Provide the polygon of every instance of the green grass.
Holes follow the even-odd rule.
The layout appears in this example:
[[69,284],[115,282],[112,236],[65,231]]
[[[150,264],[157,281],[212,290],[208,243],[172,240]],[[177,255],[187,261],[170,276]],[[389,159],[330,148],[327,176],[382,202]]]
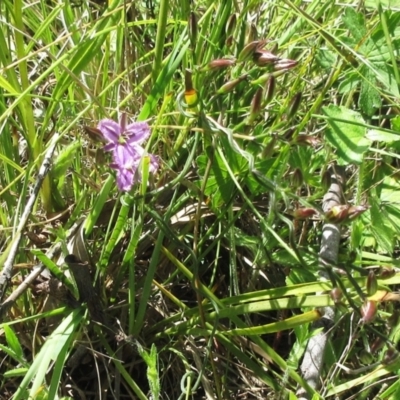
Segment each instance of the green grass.
[[[397,399],[399,391],[397,352],[398,335],[397,300],[400,210],[399,155],[400,144],[399,89],[400,14],[396,5],[385,2],[281,1],[179,1],[130,2],[119,0],[106,2],[3,0],[0,4],[0,269],[0,294],[5,290],[0,309],[0,397],[6,399],[110,398],[133,399],[296,399],[301,386],[314,398]],[[148,121],[152,134],[144,146],[161,161],[157,174],[149,174],[143,162],[143,179],[127,194],[118,191],[109,153],[103,150],[103,143],[86,133],[106,117],[117,121],[124,112],[130,121]],[[321,307],[334,306],[336,311],[317,393],[303,377],[299,366]],[[105,321],[93,321],[93,305],[76,302],[78,287],[62,259],[70,252],[89,265],[98,306],[104,309]],[[366,206],[356,218],[324,212],[322,206],[328,186],[327,175],[334,164],[345,167],[345,203],[350,206]],[[338,265],[322,264],[318,258],[323,223],[341,223]],[[55,139],[57,143],[50,168],[26,223],[19,229],[42,163]],[[376,317],[368,324],[360,322],[367,299],[376,301]],[[336,304],[329,291],[339,286],[345,296]],[[6,286],[3,281],[8,265],[12,265],[12,277]],[[33,277],[34,267],[42,263],[42,275]],[[321,280],[320,271],[329,273],[329,280]],[[346,208],[344,213],[357,213],[362,209]],[[307,219],[297,218],[306,211],[313,215]],[[262,62],[273,54],[277,60]]]

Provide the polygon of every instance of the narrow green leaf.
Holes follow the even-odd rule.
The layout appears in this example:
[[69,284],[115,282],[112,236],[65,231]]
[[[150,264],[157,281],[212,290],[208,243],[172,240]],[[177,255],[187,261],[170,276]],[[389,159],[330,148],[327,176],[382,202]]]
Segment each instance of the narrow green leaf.
[[32,364],[13,397],[14,400],[22,400],[26,399],[26,392],[31,382],[33,382],[28,395],[34,398],[45,381],[45,377],[51,362],[57,360],[62,354],[62,363],[66,360],[65,352],[63,352],[64,346],[69,346],[73,338],[73,334],[79,325],[82,317],[81,309],[76,309],[65,318],[54,332],[49,336],[39,352],[36,356]]
[[20,343],[12,328],[7,325],[3,327],[7,343],[14,353],[16,358],[20,362],[24,360],[24,356],[21,344]]

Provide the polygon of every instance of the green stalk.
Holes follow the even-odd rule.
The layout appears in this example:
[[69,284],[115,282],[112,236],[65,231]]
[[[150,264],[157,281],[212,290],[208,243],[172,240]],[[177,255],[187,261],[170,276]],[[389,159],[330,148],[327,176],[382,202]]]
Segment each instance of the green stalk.
[[[20,60],[19,65],[19,69],[22,91],[24,91],[30,86],[29,81],[26,56],[24,40],[24,33],[25,29],[22,17],[23,7],[23,0],[15,0],[14,4],[15,40],[17,58]],[[42,141],[37,137],[35,129],[35,123],[32,105],[32,102],[29,96],[24,96],[19,107],[24,129],[28,143],[33,155],[33,162],[37,161],[39,166],[42,158]],[[46,176],[41,189],[41,197],[44,209],[48,212],[51,211],[50,179]]]
[[160,2],[159,17],[157,27],[157,32],[155,48],[155,57],[153,65],[152,78],[154,85],[161,69],[161,65],[163,57],[163,52],[165,40],[167,19],[169,6],[169,0],[161,0]]

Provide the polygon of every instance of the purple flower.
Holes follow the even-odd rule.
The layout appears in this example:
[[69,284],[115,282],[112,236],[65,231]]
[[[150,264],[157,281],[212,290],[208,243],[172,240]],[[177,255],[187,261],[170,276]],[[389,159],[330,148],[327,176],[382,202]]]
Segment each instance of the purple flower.
[[[129,191],[135,182],[139,180],[140,176],[136,171],[142,159],[148,152],[140,145],[150,136],[150,128],[148,124],[144,122],[136,122],[126,125],[126,114],[122,114],[120,124],[110,119],[105,119],[100,121],[98,128],[107,142],[103,150],[112,152],[113,162],[110,166],[117,171],[117,182],[118,188],[122,191]],[[150,154],[150,165],[149,170],[153,173],[158,169],[158,161],[156,157]]]

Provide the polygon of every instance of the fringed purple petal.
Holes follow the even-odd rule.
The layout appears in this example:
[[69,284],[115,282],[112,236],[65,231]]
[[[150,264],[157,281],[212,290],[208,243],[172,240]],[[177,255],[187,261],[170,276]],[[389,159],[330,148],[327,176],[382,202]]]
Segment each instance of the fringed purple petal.
[[126,145],[121,145],[115,146],[115,148],[113,152],[113,159],[114,161],[119,167],[124,168],[130,168],[140,157],[132,146],[128,146],[125,144]]
[[117,185],[119,190],[122,191],[126,192],[131,190],[133,185],[135,182],[135,171],[137,171],[133,169],[129,169],[121,168],[117,170]]
[[117,144],[119,138],[121,134],[121,130],[120,125],[116,122],[112,120],[108,119],[104,119],[99,122],[98,127],[98,128],[101,132],[104,138],[111,144]]
[[127,143],[132,144],[140,144],[144,142],[150,135],[150,128],[148,124],[144,122],[135,122],[126,126],[125,132],[124,133]]

